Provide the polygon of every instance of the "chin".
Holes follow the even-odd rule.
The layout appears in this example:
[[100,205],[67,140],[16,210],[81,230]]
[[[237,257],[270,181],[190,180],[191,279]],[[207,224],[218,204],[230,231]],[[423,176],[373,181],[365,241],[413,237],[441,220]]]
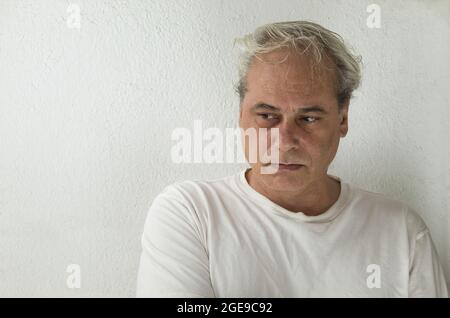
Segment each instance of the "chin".
[[272,189],[282,191],[292,191],[303,187],[302,177],[296,173],[288,174],[282,173],[284,174],[273,174],[261,175],[266,184],[266,186]]

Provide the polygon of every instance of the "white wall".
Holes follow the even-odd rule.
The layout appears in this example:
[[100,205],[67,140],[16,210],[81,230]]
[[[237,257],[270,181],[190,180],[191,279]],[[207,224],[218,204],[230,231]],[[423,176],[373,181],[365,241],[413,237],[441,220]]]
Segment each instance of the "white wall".
[[[330,172],[358,185],[405,201],[418,210],[430,228],[447,274],[450,280],[449,222],[449,121],[448,12],[445,1],[299,1],[242,0],[186,1],[127,1],[73,0],[81,9],[80,29],[67,27],[69,1],[30,1],[0,0],[0,296],[134,296],[136,274],[140,251],[140,237],[145,216],[152,200],[165,185],[177,180],[220,177],[238,171],[243,165],[174,165],[170,161],[171,133],[176,126],[192,128],[194,119],[204,119],[204,125],[223,128],[237,126],[238,102],[232,86],[235,79],[236,52],[232,48],[233,38],[250,31],[260,24],[283,20],[310,19],[340,33],[364,57],[364,81],[350,108],[350,129],[339,150]],[[69,289],[66,285],[68,264],[79,264],[81,269],[81,289]],[[367,28],[367,6],[374,2],[381,7],[381,29]]]

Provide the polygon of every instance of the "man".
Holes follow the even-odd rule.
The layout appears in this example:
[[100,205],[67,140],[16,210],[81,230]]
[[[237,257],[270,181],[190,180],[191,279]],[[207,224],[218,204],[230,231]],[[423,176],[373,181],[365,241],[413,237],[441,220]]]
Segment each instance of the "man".
[[[149,211],[142,239],[143,249],[138,277],[137,296],[142,297],[448,297],[446,283],[429,230],[417,213],[404,203],[352,186],[338,177],[327,174],[328,167],[334,158],[341,138],[347,134],[349,104],[352,92],[358,87],[360,80],[359,61],[346,47],[338,35],[314,23],[302,21],[267,24],[239,41],[244,47],[238,89],[241,101],[239,122],[242,129],[279,129],[279,160],[275,162],[261,162],[260,158],[248,168],[235,175],[208,181],[186,181],[172,184],[156,197]],[[262,173],[262,168],[269,165],[277,167],[274,173]],[[250,151],[249,143],[244,143],[247,159]]]

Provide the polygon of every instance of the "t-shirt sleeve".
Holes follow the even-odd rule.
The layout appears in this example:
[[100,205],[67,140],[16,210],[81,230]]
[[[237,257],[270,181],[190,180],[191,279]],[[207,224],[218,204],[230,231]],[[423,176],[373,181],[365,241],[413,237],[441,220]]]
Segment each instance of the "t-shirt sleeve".
[[409,297],[414,298],[447,298],[448,294],[445,277],[439,260],[438,254],[435,247],[429,230],[421,218],[414,212],[411,214],[416,221],[417,226],[420,230],[416,231],[413,237],[411,246],[410,257],[409,286]]
[[208,297],[215,297],[210,278],[208,254],[198,224],[195,219],[196,212],[192,211],[193,207],[174,185],[170,185],[154,199],[147,216],[141,241],[142,247],[137,283],[136,297],[171,297],[175,298]]

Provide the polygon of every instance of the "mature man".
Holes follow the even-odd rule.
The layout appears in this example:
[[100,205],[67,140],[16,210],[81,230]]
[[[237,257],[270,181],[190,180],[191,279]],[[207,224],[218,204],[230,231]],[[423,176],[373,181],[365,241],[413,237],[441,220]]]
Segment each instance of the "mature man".
[[[279,128],[279,160],[275,162],[257,162],[235,175],[208,181],[185,181],[169,185],[155,199],[149,211],[142,238],[143,249],[138,277],[137,296],[142,297],[448,297],[446,283],[429,230],[419,215],[406,204],[373,192],[366,191],[326,173],[335,156],[340,140],[348,132],[348,110],[352,92],[358,87],[360,80],[359,61],[346,47],[339,36],[317,24],[303,21],[266,24],[238,41],[244,46],[238,89],[240,97],[240,127],[244,129]],[[268,165],[277,167],[274,173],[262,173],[262,168]],[[244,143],[247,159],[249,152],[248,143]]]

